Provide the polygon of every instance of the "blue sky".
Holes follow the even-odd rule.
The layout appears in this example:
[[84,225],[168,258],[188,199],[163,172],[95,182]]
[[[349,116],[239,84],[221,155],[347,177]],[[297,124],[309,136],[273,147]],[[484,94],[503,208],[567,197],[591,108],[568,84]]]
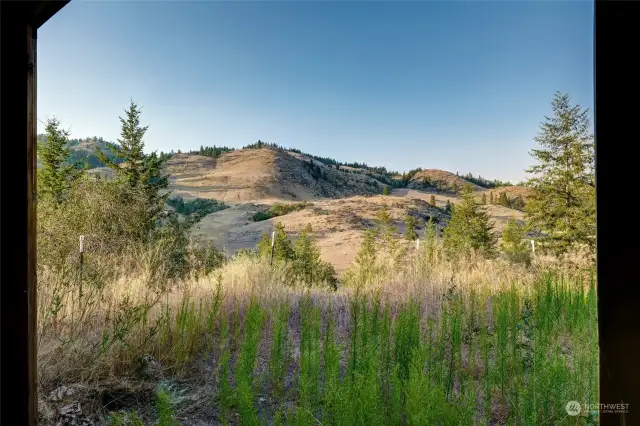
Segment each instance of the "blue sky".
[[100,136],[113,141],[119,136],[119,117],[131,98],[143,106],[142,121],[149,126],[146,139],[147,150],[195,149],[202,145],[224,145],[238,147],[261,139],[344,161],[358,161],[402,171],[418,167],[443,169],[514,181],[523,180],[540,121],[550,113],[550,101],[556,90],[570,93],[575,102],[593,109],[593,3],[586,1],[524,1],[374,2],[281,1],[239,2],[89,1],[73,0],[38,31],[38,115],[41,120],[56,115],[75,137]]

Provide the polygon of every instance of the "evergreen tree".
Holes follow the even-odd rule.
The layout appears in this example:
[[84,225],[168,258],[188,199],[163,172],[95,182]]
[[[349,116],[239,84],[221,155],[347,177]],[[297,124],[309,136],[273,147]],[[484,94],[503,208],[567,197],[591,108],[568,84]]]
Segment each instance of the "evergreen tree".
[[377,229],[368,229],[364,232],[363,241],[355,259],[355,271],[352,269],[348,275],[352,275],[351,279],[357,280],[359,284],[365,284],[375,273],[377,255],[376,246]]
[[51,199],[60,204],[69,190],[74,183],[81,176],[82,172],[76,164],[68,164],[67,160],[70,156],[71,151],[68,147],[68,140],[69,132],[60,128],[60,121],[55,117],[47,120],[45,131],[45,136],[42,140],[38,141],[37,148],[37,155],[43,167],[37,171],[37,182],[38,196],[42,199]]
[[434,207],[436,207],[436,200],[434,195],[432,195],[434,194],[430,195],[430,199],[429,204]]
[[546,117],[535,140],[540,145],[539,149],[532,150],[531,154],[539,163],[526,170],[531,176],[527,184],[536,190],[526,204],[526,217],[533,228],[549,235],[540,238],[541,246],[556,255],[563,255],[575,248],[587,248],[591,255],[595,254],[596,215],[595,206],[595,158],[593,137],[590,131],[590,121],[588,117],[588,110],[578,105],[572,105],[570,97],[565,94],[556,93],[552,103],[553,117]]
[[116,177],[122,180],[132,189],[142,189],[149,207],[148,212],[148,219],[151,227],[162,210],[168,194],[160,195],[159,190],[168,188],[168,175],[161,173],[168,159],[162,156],[158,156],[155,152],[150,155],[145,155],[143,151],[144,147],[143,137],[149,126],[140,126],[140,117],[141,111],[138,105],[132,100],[128,110],[125,110],[125,118],[120,117],[121,127],[121,137],[118,141],[119,145],[110,145],[109,149],[113,152],[114,161],[103,153],[99,152],[100,160],[114,170]]
[[507,196],[506,192],[501,192],[499,196],[499,199],[498,204],[500,204],[502,206],[510,208],[511,206],[509,199]]
[[487,198],[485,193],[482,194],[481,203],[482,205],[486,205],[487,203]]
[[389,188],[386,184],[383,188],[383,195],[389,195]]
[[396,247],[396,242],[393,236],[396,229],[393,225],[393,221],[386,205],[377,213],[377,218],[381,221],[382,225],[382,238],[386,246],[389,253],[391,254],[395,253]]
[[523,263],[527,265],[531,264],[531,252],[525,239],[525,231],[524,226],[517,222],[514,218],[510,218],[502,234],[501,243],[501,248],[508,260],[514,263]]
[[295,258],[293,249],[290,241],[287,237],[285,230],[285,226],[281,222],[276,222],[275,228],[274,261],[290,261]]
[[451,213],[452,211],[452,205],[450,201],[451,200],[447,200],[446,207],[445,205],[445,210],[447,213]]
[[294,259],[294,273],[297,278],[307,285],[311,285],[314,281],[313,273],[320,258],[320,251],[311,238],[312,230],[311,225],[307,224],[300,233],[293,249]]
[[521,211],[523,211],[525,207],[525,204],[522,198],[520,197],[516,197],[511,200],[511,208]]
[[489,216],[485,210],[476,202],[474,197],[470,188],[466,187],[463,192],[461,202],[454,207],[452,212],[452,216],[444,233],[444,244],[449,254],[466,253],[473,251],[477,251],[487,256],[493,256],[496,242],[496,237],[493,231],[493,226],[489,220]]
[[405,219],[405,237],[407,240],[414,241],[418,236],[416,232],[415,228],[417,224],[417,221],[415,217],[409,214],[408,214]]

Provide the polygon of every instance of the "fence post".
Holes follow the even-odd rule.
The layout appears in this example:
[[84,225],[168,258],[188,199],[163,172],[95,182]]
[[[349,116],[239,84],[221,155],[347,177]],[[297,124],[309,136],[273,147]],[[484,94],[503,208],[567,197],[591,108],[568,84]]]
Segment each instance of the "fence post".
[[532,239],[531,241],[532,253],[535,257],[535,241]]
[[275,231],[272,231],[271,246],[270,265],[272,265],[274,255],[275,241]]
[[80,293],[80,297],[82,297],[82,292],[83,274],[84,252],[84,235],[80,235],[79,240],[79,264],[80,284],[80,288],[79,286]]

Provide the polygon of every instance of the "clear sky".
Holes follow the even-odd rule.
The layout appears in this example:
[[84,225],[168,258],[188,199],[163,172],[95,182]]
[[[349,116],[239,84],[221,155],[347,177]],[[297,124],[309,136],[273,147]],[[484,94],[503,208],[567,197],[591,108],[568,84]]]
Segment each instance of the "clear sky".
[[541,119],[550,114],[550,102],[556,90],[568,92],[576,102],[593,109],[593,3],[589,1],[448,1],[378,2],[279,1],[241,2],[89,1],[73,0],[38,31],[38,115],[41,121],[55,114],[75,137],[99,136],[115,141],[119,134],[119,117],[131,98],[143,106],[142,121],[150,126],[146,138],[147,150],[195,149],[202,145],[224,145],[238,147],[261,139],[343,161],[358,161],[402,171],[418,167],[477,173],[484,177],[518,181],[525,177],[523,170],[532,163],[529,153]]

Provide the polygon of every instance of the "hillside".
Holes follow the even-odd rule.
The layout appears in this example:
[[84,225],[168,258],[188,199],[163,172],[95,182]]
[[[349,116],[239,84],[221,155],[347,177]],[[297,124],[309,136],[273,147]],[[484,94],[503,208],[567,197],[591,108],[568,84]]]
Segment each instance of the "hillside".
[[251,217],[255,212],[264,210],[265,205],[253,203],[238,203],[227,209],[210,214],[203,218],[193,231],[193,235],[206,244],[211,244],[231,255],[240,248],[255,248],[263,232],[270,233],[277,221],[283,223],[287,232],[295,236],[305,225],[311,224],[320,249],[322,258],[334,265],[338,273],[342,273],[354,258],[360,246],[364,231],[375,226],[377,222],[374,216],[386,205],[399,235],[404,233],[404,218],[409,213],[417,217],[421,226],[418,229],[418,235],[422,234],[424,221],[431,217],[443,223],[447,217],[441,210],[432,207],[425,201],[415,196],[384,196],[379,195],[369,197],[357,196],[340,199],[327,199],[317,200],[302,210],[259,222],[252,222]]
[[265,200],[308,200],[318,198],[333,198],[358,195],[371,195],[381,193],[384,185],[373,177],[332,167],[298,153],[267,148],[238,150],[222,154],[218,159],[192,154],[174,154],[167,164],[167,170],[170,175],[170,189],[176,194],[184,197],[213,198],[228,203]]
[[[420,227],[428,217],[437,218],[444,226],[447,216],[444,211],[447,201],[456,204],[461,199],[453,191],[454,183],[460,189],[469,184],[478,198],[493,191],[496,198],[501,191],[506,192],[509,198],[529,196],[531,189],[516,186],[487,189],[474,184],[453,173],[435,169],[421,170],[412,175],[406,187],[402,189],[402,177],[395,177],[390,196],[380,195],[392,176],[384,170],[377,170],[366,166],[333,164],[299,152],[275,147],[251,147],[222,153],[217,158],[193,153],[175,153],[167,162],[166,172],[170,175],[169,192],[187,201],[198,198],[213,199],[226,204],[229,208],[206,215],[192,232],[203,243],[213,245],[231,255],[240,248],[254,248],[263,232],[271,232],[276,222],[282,222],[291,235],[295,235],[307,223],[312,225],[323,259],[333,264],[338,272],[342,273],[353,259],[361,243],[364,230],[375,225],[374,215],[385,205],[389,208],[399,234],[404,233],[404,218],[408,213],[418,215]],[[311,205],[301,210],[258,222],[252,220],[253,214],[265,211],[276,202],[311,201]],[[496,231],[500,233],[510,218],[523,219],[523,212],[499,205],[486,206]],[[74,150],[88,152],[101,146],[90,140],[74,145]],[[106,167],[98,167],[88,171],[95,175],[109,177],[114,173]],[[435,198],[438,210],[428,204],[432,194]],[[418,235],[423,232],[419,226]]]
[[440,188],[441,190],[452,191],[455,185],[458,189],[462,189],[466,185],[471,185],[473,191],[480,191],[485,189],[462,178],[453,173],[447,171],[436,169],[426,169],[417,172],[413,175],[408,185],[409,188],[414,189],[435,189]]
[[502,192],[506,193],[507,197],[512,198],[521,198],[525,201],[533,195],[534,190],[531,188],[523,186],[505,186],[503,187],[498,187],[496,188],[483,190],[488,196],[490,192],[494,192],[494,196],[498,196]]
[[[120,161],[114,157],[109,147],[109,146],[114,144],[103,139],[102,137],[94,137],[82,139],[69,139],[67,145],[71,152],[67,163],[73,164],[78,163],[82,165],[86,165],[89,169],[104,167],[106,165],[100,161],[98,157],[98,152],[102,152],[113,161],[117,163]],[[46,140],[46,136],[41,133],[38,137],[38,141]],[[39,161],[37,163],[38,167],[42,167]]]

